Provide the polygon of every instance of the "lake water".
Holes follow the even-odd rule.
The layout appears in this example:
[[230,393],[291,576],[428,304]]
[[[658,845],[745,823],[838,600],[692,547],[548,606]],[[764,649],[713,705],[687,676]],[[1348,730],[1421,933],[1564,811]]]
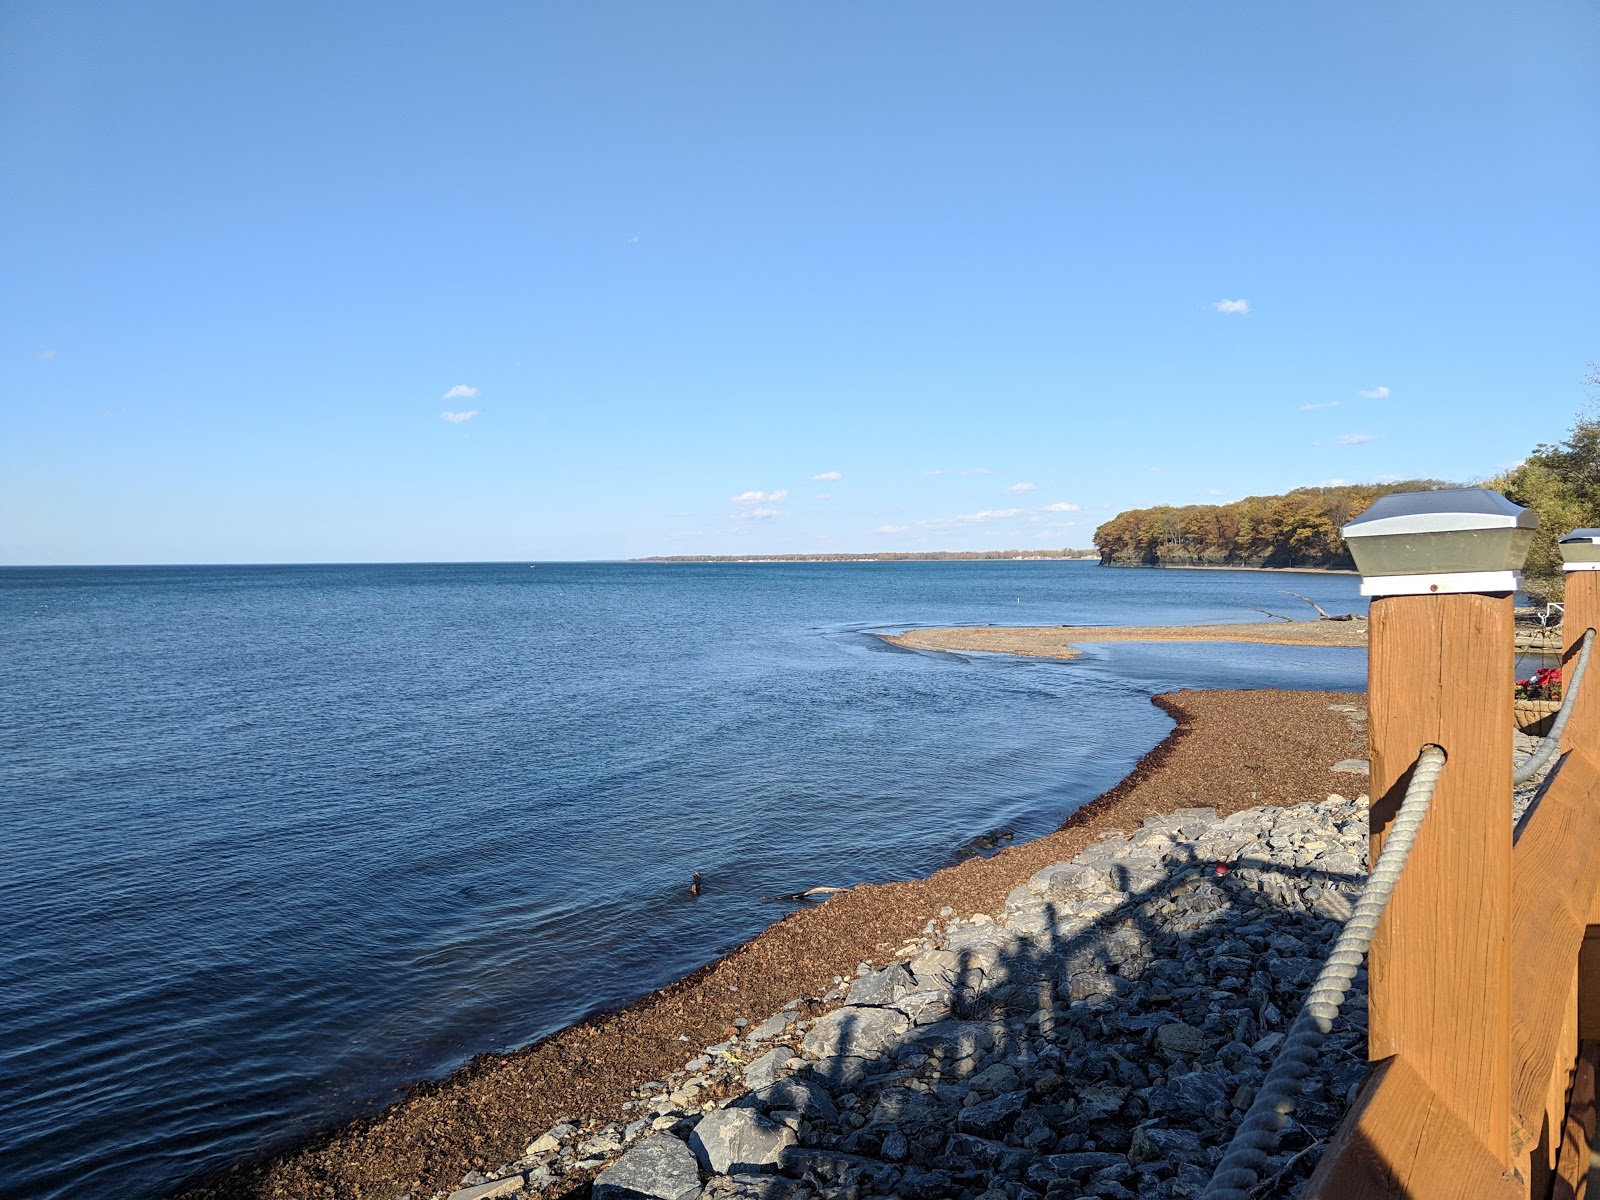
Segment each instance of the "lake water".
[[[542,564],[0,570],[0,1194],[160,1196],[201,1174],[396,1099],[410,1080],[444,1075],[475,1052],[513,1047],[668,982],[757,932],[787,910],[762,896],[929,873],[972,836],[1002,827],[1037,836],[1114,783],[1171,728],[1148,697],[1178,686],[1362,689],[1364,651],[1240,645],[1105,645],[1070,663],[901,652],[871,634],[920,624],[1145,624],[1262,619],[1250,606],[1311,614],[1284,585],[1338,612],[1362,608],[1354,576],[1100,569],[1091,562],[762,565]],[[693,870],[707,879],[700,899],[686,893]]]

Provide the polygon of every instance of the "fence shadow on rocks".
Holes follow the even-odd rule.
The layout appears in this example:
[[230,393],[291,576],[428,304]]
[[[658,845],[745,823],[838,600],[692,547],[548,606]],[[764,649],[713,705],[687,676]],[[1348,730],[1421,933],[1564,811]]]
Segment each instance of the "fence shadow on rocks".
[[[1027,1200],[1029,1196],[1180,1197],[1199,1195],[1365,879],[1364,872],[1288,864],[1263,854],[1237,857],[1222,866],[1191,851],[1168,852],[1163,865],[1106,863],[1111,892],[1053,896],[1038,884],[1013,899],[1002,922],[958,923],[940,947],[856,981],[846,1005],[822,1018],[807,1036],[801,1078],[828,1089],[838,1119],[807,1121],[800,1145],[785,1154],[783,1174],[826,1200],[890,1193],[914,1200]],[[1318,1070],[1308,1081],[1259,1196],[1286,1195],[1305,1178],[1366,1074],[1364,972]]]

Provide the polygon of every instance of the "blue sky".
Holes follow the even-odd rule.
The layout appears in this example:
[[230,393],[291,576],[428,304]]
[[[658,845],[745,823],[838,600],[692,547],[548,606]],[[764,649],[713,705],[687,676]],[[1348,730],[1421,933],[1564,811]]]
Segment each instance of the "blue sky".
[[1600,10],[1590,3],[838,3],[106,4],[47,0],[0,4],[0,563],[597,559],[653,554],[1089,545],[1095,524],[1124,507],[1225,499],[1336,479],[1484,476],[1561,434],[1586,401],[1585,364],[1600,357]]

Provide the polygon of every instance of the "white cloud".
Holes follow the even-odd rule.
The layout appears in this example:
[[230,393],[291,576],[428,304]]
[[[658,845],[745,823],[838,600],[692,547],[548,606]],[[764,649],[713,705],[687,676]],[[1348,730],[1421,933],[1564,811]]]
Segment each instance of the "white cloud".
[[832,493],[826,492],[820,492],[815,495],[815,499],[823,501],[830,500],[833,498]]
[[1224,314],[1249,315],[1249,303],[1243,298],[1235,300],[1222,299],[1215,302],[1212,306],[1217,313]]
[[1081,506],[1074,504],[1062,502],[1058,502],[1043,507],[1041,511],[1048,512],[1074,512],[1081,511]]
[[48,349],[38,354],[40,359],[48,360],[56,358],[57,352],[55,349]]
[[996,510],[984,510],[958,518],[958,520],[969,522],[980,522],[1015,517],[1023,511],[1017,508],[1008,508]]
[[1340,402],[1336,401],[1325,402],[1327,403],[1313,404],[1306,404],[1299,406],[1299,411],[1304,412],[1308,412],[1340,407]]
[[780,504],[786,500],[789,494],[786,489],[767,492],[751,490],[730,498],[732,503],[742,506],[750,506],[764,504]]
[[1391,393],[1389,387],[1381,385],[1371,390],[1364,390],[1359,393],[1362,397],[1370,399],[1384,399],[1389,397]]
[[842,478],[841,472],[835,470],[817,474],[811,477],[811,480],[815,482],[823,482],[836,481]]
[[894,534],[908,532],[911,527],[902,525],[885,524],[876,528],[874,532],[880,534]]
[[1359,445],[1372,442],[1375,439],[1370,435],[1362,433],[1354,433],[1340,436],[1337,440],[1338,444],[1343,445]]
[[1220,497],[1228,494],[1222,489],[1209,489],[1206,494],[1212,497]]
[[1036,485],[1030,482],[1020,482],[1012,485],[1004,490],[1009,493],[1018,494],[1029,492],[1036,490]]
[[941,469],[932,469],[921,472],[924,477],[932,477],[941,476],[946,473]]
[[988,475],[993,473],[990,468],[975,468],[968,472],[963,472],[963,474],[981,475]]
[[460,424],[470,421],[479,414],[479,410],[457,411],[446,410],[440,413],[441,419],[452,424]]
[[463,399],[472,399],[477,397],[479,389],[465,384],[458,384],[449,389],[442,398],[446,400]]
[[767,520],[784,515],[780,510],[766,507],[754,507],[739,514],[742,519]]

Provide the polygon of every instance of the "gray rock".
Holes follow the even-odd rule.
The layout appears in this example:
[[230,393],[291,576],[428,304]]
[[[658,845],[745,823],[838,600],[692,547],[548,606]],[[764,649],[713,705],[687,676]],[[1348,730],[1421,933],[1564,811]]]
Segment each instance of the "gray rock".
[[803,1045],[806,1055],[816,1058],[844,1055],[857,1058],[875,1058],[900,1041],[911,1025],[910,1018],[895,1009],[846,1007],[831,1011],[820,1018],[806,1036]]
[[1127,1087],[1107,1085],[1089,1085],[1078,1090],[1077,1097],[1081,1113],[1086,1119],[1097,1120],[1114,1116],[1120,1112],[1131,1090]]
[[826,1149],[792,1146],[783,1151],[779,1166],[782,1174],[795,1178],[808,1178],[830,1184],[838,1184],[852,1171],[871,1171],[884,1165],[857,1155]]
[[784,1149],[796,1142],[794,1131],[770,1121],[753,1109],[731,1107],[707,1114],[696,1125],[690,1137],[690,1146],[702,1168],[718,1175],[752,1173],[776,1169]]
[[776,1013],[764,1021],[749,1034],[747,1040],[752,1043],[758,1043],[782,1035],[798,1017],[798,1012],[790,1010]]
[[1212,1039],[1201,1031],[1181,1021],[1176,1021],[1161,1026],[1156,1030],[1155,1037],[1158,1046],[1165,1054],[1192,1057],[1202,1054],[1212,1046]]
[[1201,1163],[1206,1158],[1205,1151],[1198,1135],[1186,1129],[1142,1127],[1134,1131],[1127,1155],[1128,1161],[1136,1165],[1147,1162],[1173,1163],[1180,1162]]
[[447,1200],[491,1200],[496,1197],[507,1196],[521,1190],[525,1183],[525,1178],[521,1173],[459,1189],[451,1193]]
[[838,1114],[834,1101],[825,1088],[809,1080],[790,1077],[738,1098],[732,1106],[752,1108],[765,1112],[780,1110],[794,1111],[809,1119],[820,1119],[829,1122],[836,1121]]
[[953,1013],[955,999],[953,991],[945,990],[920,990],[900,997],[895,1003],[895,1008],[904,1013],[914,1026],[922,1026],[948,1019]]
[[957,1119],[957,1127],[962,1132],[990,1138],[1001,1136],[1020,1113],[1032,1093],[1024,1089],[999,1095],[993,1099],[963,1108]]
[[915,990],[916,981],[911,971],[904,965],[896,964],[859,979],[853,985],[847,1002],[849,1006],[870,1006],[885,1007],[893,1004],[902,996]]
[[645,1139],[629,1149],[614,1163],[595,1178],[593,1186],[593,1200],[689,1200],[700,1192],[700,1182],[695,1155],[685,1143],[670,1135],[658,1133]]
[[727,1176],[718,1176],[710,1180],[701,1194],[706,1200],[806,1200],[814,1194],[802,1182],[774,1175],[740,1173]]
[[1099,1151],[1082,1151],[1043,1156],[1035,1160],[1028,1168],[1027,1182],[1040,1191],[1046,1190],[1051,1182],[1062,1179],[1080,1180],[1099,1170],[1119,1164],[1126,1165],[1128,1159],[1122,1154]]
[[903,1162],[909,1154],[909,1144],[905,1134],[897,1129],[893,1129],[885,1136],[882,1143],[881,1156],[886,1160],[892,1162]]
[[745,1086],[753,1091],[766,1087],[777,1081],[786,1070],[786,1064],[794,1053],[787,1047],[778,1047],[761,1055],[746,1066],[743,1075]]

